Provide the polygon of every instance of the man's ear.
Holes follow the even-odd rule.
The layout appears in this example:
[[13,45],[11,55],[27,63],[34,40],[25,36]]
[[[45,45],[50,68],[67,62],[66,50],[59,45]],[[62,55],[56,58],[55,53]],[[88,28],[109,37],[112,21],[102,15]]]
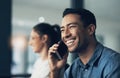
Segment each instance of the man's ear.
[[43,35],[42,38],[42,42],[46,43],[48,40],[48,35]]
[[89,35],[93,35],[93,33],[94,33],[96,28],[94,24],[90,24],[88,27],[88,31]]

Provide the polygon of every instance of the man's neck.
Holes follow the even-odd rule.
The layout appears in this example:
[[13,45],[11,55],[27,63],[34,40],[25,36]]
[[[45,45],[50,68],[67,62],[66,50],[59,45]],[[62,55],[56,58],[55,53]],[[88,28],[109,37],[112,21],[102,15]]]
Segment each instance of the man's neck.
[[85,51],[79,53],[79,57],[85,66],[87,63],[88,63],[94,53],[95,48],[97,44],[97,42],[94,42],[94,43],[87,45],[89,46],[85,49],[87,50],[83,50]]

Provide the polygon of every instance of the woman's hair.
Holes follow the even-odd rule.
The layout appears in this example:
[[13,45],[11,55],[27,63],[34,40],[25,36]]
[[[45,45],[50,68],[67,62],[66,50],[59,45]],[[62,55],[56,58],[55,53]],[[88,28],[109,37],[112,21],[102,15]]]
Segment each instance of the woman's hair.
[[48,35],[49,39],[49,41],[47,42],[51,42],[47,44],[49,44],[49,46],[51,46],[56,43],[61,39],[60,30],[59,24],[58,26],[57,24],[53,25],[53,26],[47,23],[40,23],[36,25],[33,27],[33,29],[34,31],[40,35],[38,36]]

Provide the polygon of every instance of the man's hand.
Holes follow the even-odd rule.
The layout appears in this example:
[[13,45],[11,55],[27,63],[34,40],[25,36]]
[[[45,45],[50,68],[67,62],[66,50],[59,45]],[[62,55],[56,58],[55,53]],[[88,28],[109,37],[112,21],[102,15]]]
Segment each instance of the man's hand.
[[[60,76],[59,77],[60,73],[60,72],[64,67],[66,65],[68,53],[67,53],[62,57],[64,58],[60,60],[56,58],[55,58],[54,54],[56,53],[59,45],[58,44],[54,44],[53,46],[49,48],[48,54],[48,58],[50,67],[50,71],[51,77],[49,78],[59,78]],[[64,74],[64,73],[63,72],[63,74]]]

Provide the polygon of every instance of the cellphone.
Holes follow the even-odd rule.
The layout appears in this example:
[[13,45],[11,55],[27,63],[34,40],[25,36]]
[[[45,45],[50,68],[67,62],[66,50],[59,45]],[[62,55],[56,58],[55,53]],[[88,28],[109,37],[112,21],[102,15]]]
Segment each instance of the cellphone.
[[56,55],[59,60],[61,60],[66,53],[68,52],[68,48],[64,42],[63,41],[59,41],[58,43],[59,45],[57,50]]

